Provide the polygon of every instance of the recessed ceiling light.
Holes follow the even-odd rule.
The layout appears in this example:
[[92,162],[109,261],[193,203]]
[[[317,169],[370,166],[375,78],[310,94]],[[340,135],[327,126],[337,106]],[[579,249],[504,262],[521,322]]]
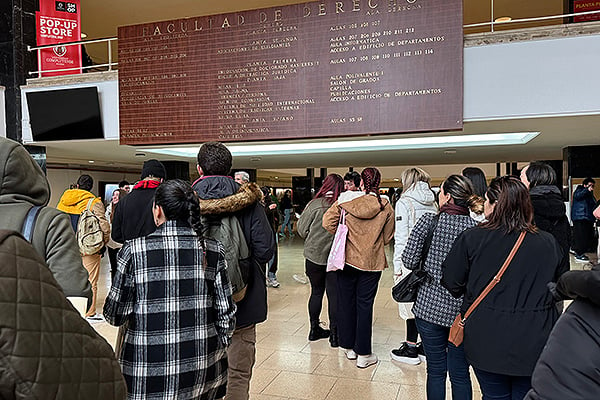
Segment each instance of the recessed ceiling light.
[[89,160],[88,163],[92,164],[96,161],[93,160]]
[[80,35],[81,39],[83,39],[87,38],[87,34],[83,33],[82,31]]
[[[364,151],[424,150],[437,148],[446,149],[451,148],[509,145],[520,145],[525,144],[538,136],[540,132],[511,132],[509,133],[499,133],[441,136],[421,136],[404,138],[358,140],[319,142],[308,142],[278,143],[268,142],[261,144],[235,144],[227,145],[233,156],[238,156],[254,157],[267,155],[308,154],[320,154],[354,152],[358,149]],[[152,149],[145,148],[144,151],[167,155],[193,158],[197,156],[197,147],[167,147]]]
[[445,150],[444,153],[445,154],[456,154],[457,152],[457,150],[453,149],[447,149],[449,150]]
[[274,179],[279,179],[279,177],[277,176],[275,176]]
[[398,182],[400,180],[398,178],[394,178],[394,181]]
[[494,22],[499,23],[503,23],[512,21],[512,18],[508,16],[502,16],[504,17],[499,17],[494,20]]

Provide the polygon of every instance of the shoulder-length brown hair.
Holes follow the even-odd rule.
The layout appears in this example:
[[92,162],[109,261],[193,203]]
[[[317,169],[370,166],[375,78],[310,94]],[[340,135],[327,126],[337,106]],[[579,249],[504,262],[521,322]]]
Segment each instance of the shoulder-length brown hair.
[[508,233],[525,231],[532,232],[536,232],[537,230],[533,223],[534,212],[528,190],[524,184],[518,179],[512,176],[504,176],[495,178],[491,181],[487,190],[486,195],[489,202],[493,204],[495,203],[495,207],[487,222],[480,226],[490,229],[500,229]]

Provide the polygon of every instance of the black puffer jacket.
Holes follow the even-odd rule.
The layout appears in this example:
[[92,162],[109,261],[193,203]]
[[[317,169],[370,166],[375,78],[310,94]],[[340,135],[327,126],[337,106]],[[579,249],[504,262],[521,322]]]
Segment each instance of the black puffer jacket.
[[557,290],[563,297],[575,299],[558,321],[550,335],[533,373],[532,382],[532,388],[525,398],[527,400],[582,400],[597,399],[600,395],[600,265],[596,265],[592,271],[569,271],[560,278],[557,285]]
[[148,235],[156,230],[156,226],[152,212],[152,208],[156,187],[144,187],[144,183],[149,181],[140,181],[129,194],[117,203],[114,212],[111,237],[115,242],[123,244],[127,240],[143,237]]
[[223,214],[233,214],[237,216],[244,234],[248,246],[251,252],[252,268],[253,275],[249,279],[246,295],[243,300],[237,303],[236,322],[236,329],[242,328],[265,321],[267,316],[266,265],[273,255],[276,244],[272,229],[266,216],[264,208],[260,201],[262,197],[262,192],[256,184],[252,183],[240,187],[232,178],[224,176],[210,176],[198,179],[193,185],[193,189],[198,193],[200,199],[200,209],[202,214],[218,215]]
[[19,234],[1,229],[0,234],[0,347],[0,398],[8,400],[17,399],[75,399],[100,400],[123,399],[127,396],[125,383],[111,346],[83,319],[66,298],[43,260]]
[[570,269],[569,258],[569,251],[571,244],[571,229],[566,212],[566,208],[559,189],[555,186],[545,185],[542,185],[531,188],[530,193],[531,198],[534,209],[534,222],[538,228],[553,235],[558,242],[563,253],[563,258],[559,272],[559,276]]

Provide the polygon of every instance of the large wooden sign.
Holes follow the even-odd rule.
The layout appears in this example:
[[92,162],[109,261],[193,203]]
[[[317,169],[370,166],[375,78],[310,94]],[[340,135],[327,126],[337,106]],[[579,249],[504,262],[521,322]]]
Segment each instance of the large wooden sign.
[[237,141],[342,136],[461,129],[463,113],[463,81],[462,0],[326,0],[295,5],[123,27],[119,28],[120,135],[122,144],[198,143],[210,140]]

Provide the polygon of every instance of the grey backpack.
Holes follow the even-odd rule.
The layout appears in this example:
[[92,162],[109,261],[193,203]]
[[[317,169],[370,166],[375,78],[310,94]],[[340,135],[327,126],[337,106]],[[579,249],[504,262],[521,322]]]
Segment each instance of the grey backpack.
[[244,233],[238,219],[235,215],[208,215],[202,216],[203,232],[203,236],[221,242],[225,251],[225,257],[227,264],[227,271],[230,282],[232,286],[233,298],[235,302],[241,301],[245,297],[250,271],[250,252],[245,239]]

